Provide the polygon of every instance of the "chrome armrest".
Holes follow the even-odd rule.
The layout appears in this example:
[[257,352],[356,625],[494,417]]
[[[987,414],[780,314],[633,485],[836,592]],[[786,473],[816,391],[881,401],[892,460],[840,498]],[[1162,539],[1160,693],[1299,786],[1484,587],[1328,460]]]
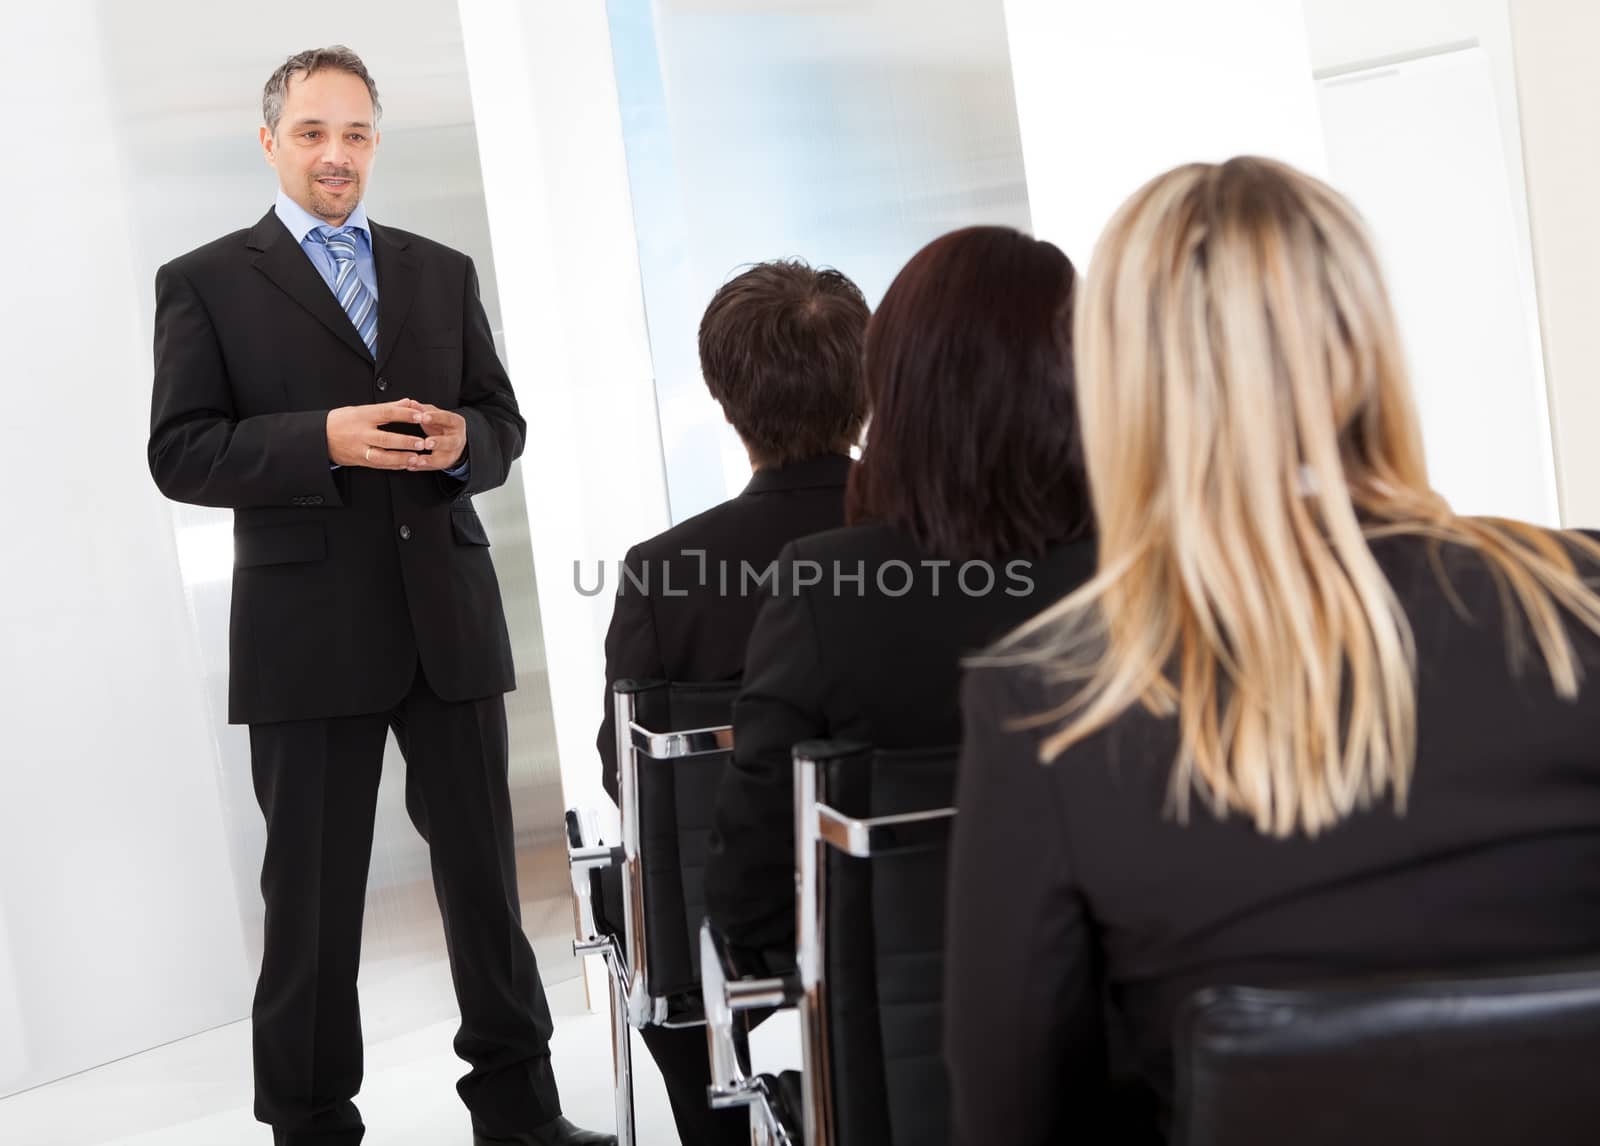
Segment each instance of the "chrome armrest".
[[752,1009],[780,1009],[793,1006],[800,995],[796,976],[747,977],[739,975],[732,965],[724,938],[707,920],[702,922],[699,939],[703,1009],[705,1013],[711,1080],[708,1095],[711,1107],[721,1109],[768,1102],[761,1080],[749,1076],[740,1062],[735,1034],[735,1014]]
[[802,1045],[801,1105],[807,1146],[832,1146],[833,1092],[829,1076],[825,1018],[827,985],[824,980],[826,909],[825,852],[830,849],[863,858],[935,845],[947,841],[956,813],[952,807],[870,818],[854,818],[830,806],[826,764],[870,753],[870,746],[853,742],[820,740],[797,743],[793,748],[797,899],[797,966]]
[[817,834],[822,844],[855,857],[864,858],[939,844],[948,841],[956,811],[951,807],[871,818],[851,818],[826,804],[819,803],[815,806]]
[[651,763],[727,751],[733,746],[733,732],[731,726],[717,726],[674,732],[656,733],[637,723],[636,695],[658,686],[660,682],[619,680],[613,683],[613,712],[615,727],[622,858],[620,871],[623,906],[622,934],[615,944],[615,967],[621,980],[630,1023],[637,1028],[665,1023],[668,1013],[667,1000],[655,996],[649,980],[649,944],[645,929],[645,895],[639,798],[641,768]]
[[633,748],[642,755],[657,760],[669,760],[730,751],[733,749],[733,730],[731,726],[716,726],[671,732],[654,732],[631,721],[627,729]]
[[574,807],[567,810],[565,815],[569,867],[576,910],[576,935],[573,947],[575,955],[603,954],[613,945],[611,938],[600,935],[594,912],[590,872],[612,866],[612,851],[598,842],[594,815],[591,810]]

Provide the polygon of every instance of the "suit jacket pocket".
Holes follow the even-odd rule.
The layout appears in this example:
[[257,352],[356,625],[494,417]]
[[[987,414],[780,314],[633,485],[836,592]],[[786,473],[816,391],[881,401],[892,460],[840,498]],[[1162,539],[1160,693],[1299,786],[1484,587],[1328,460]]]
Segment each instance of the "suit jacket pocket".
[[326,536],[324,526],[320,521],[255,527],[236,532],[234,539],[235,568],[267,565],[321,561],[326,555]]
[[484,546],[490,545],[490,540],[476,511],[469,509],[451,510],[451,524],[454,537],[457,544]]

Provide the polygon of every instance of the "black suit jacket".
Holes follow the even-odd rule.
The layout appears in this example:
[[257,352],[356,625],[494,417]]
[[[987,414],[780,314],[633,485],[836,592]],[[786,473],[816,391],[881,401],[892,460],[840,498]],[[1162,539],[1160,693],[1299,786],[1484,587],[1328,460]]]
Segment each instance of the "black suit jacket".
[[1127,1040],[1151,1110],[1170,1111],[1173,1019],[1180,1002],[1203,985],[1309,982],[1375,973],[1447,971],[1593,955],[1600,950],[1600,638],[1574,623],[1571,634],[1588,672],[1575,704],[1557,698],[1536,650],[1522,673],[1512,671],[1499,590],[1481,557],[1451,545],[1437,551],[1445,576],[1470,616],[1457,613],[1431,562],[1426,540],[1396,536],[1372,545],[1411,622],[1418,657],[1417,758],[1405,816],[1386,805],[1361,812],[1317,838],[1266,838],[1237,814],[1219,822],[1196,801],[1185,825],[1164,812],[1177,741],[1172,721],[1134,712],[1044,768],[1037,761],[1038,734],[1005,728],[1009,718],[1042,712],[1064,699],[1020,668],[973,670],[964,689],[966,725],[949,899],[945,1047],[960,1143],[1040,1144],[1076,1140],[1101,1099],[1108,1041]]
[[[469,497],[501,484],[522,448],[525,426],[493,344],[470,258],[419,236],[373,223],[371,230],[379,297],[378,346],[375,362],[319,272],[271,210],[254,227],[209,243],[161,267],[156,277],[155,368],[148,464],[160,490],[175,500],[234,509],[235,565],[230,633],[230,722],[248,723],[332,717],[387,710],[406,693],[421,662],[431,688],[447,701],[486,696],[514,688],[511,652],[486,534]],[[330,470],[326,438],[327,410],[405,397],[460,412],[467,421],[469,479],[353,467]]]
[[795,742],[820,737],[850,739],[885,749],[950,746],[961,740],[958,701],[960,662],[1086,580],[1094,568],[1094,545],[1088,541],[1052,546],[1042,557],[1002,559],[987,563],[994,573],[993,588],[979,595],[986,580],[979,570],[969,570],[964,592],[958,562],[937,565],[906,536],[885,526],[867,525],[832,531],[787,546],[779,562],[814,561],[822,568],[823,583],[796,593],[784,589],[765,602],[751,638],[743,687],[736,704],[734,762],[720,784],[706,893],[712,917],[734,942],[756,950],[792,949],[795,923],[793,772],[791,750]]
[[606,790],[616,800],[618,783],[611,686],[618,679],[711,683],[738,679],[743,672],[746,643],[768,585],[756,581],[789,541],[843,524],[843,498],[851,463],[847,456],[827,456],[756,472],[741,494],[629,549],[623,563],[633,577],[621,579],[606,640],[606,690],[604,714],[597,742]]

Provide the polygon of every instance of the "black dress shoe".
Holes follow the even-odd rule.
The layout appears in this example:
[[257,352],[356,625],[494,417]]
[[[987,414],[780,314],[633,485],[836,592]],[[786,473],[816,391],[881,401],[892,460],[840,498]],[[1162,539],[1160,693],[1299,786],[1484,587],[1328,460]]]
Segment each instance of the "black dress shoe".
[[474,1129],[474,1146],[617,1146],[617,1139],[614,1135],[598,1133],[579,1128],[562,1116],[530,1131],[507,1136],[490,1135]]

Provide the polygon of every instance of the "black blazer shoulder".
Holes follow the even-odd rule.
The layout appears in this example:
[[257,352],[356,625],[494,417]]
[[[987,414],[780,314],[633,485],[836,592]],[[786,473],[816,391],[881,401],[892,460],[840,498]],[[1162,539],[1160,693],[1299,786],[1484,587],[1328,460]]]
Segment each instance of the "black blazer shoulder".
[[462,251],[426,236],[387,224],[370,222],[374,237],[412,250],[423,256],[462,266],[471,258]]
[[[265,223],[265,218],[254,226],[237,230],[205,243],[168,261],[164,267],[176,270],[187,276],[191,276],[222,268],[239,262],[250,238]],[[276,222],[276,215],[270,217]]]
[[742,526],[757,515],[758,511],[739,495],[708,508],[630,547],[625,558],[627,563],[638,568],[645,562],[681,560],[701,550],[716,549],[722,558],[745,547],[740,544],[745,538]]
[[830,663],[845,673],[851,664],[861,665],[863,674],[876,671],[898,646],[913,654],[900,665],[920,687],[937,682],[937,695],[944,697],[954,731],[955,676],[961,658],[977,653],[1087,581],[1095,571],[1096,547],[1093,537],[1051,544],[1042,553],[1010,555],[991,559],[949,559],[927,552],[902,530],[881,524],[861,524],[813,535],[793,543],[780,558],[780,566],[809,561],[822,572],[817,585],[775,597],[765,608],[776,615],[803,607],[816,628],[816,641],[838,654]]
[[702,549],[710,559],[740,559],[769,561],[775,558],[783,545],[811,533],[833,529],[843,524],[843,497],[852,462],[847,457],[831,455],[793,463],[775,470],[756,472],[742,493],[706,509],[633,546],[628,554],[641,560],[677,560]]
[[617,781],[611,685],[618,679],[660,679],[702,683],[737,679],[744,670],[746,644],[781,549],[798,537],[839,526],[844,521],[844,491],[852,463],[844,456],[825,456],[757,472],[743,492],[629,548],[619,573],[612,618],[606,637],[606,695],[597,741],[604,787],[616,799]]
[[1053,544],[1043,554],[990,561],[953,561],[929,554],[901,530],[882,525],[857,525],[807,537],[785,547],[778,565],[793,569],[793,582],[766,599],[750,639],[744,684],[735,707],[735,760],[719,787],[713,847],[707,870],[708,909],[734,941],[756,949],[783,947],[793,940],[793,824],[791,748],[801,740],[824,737],[861,741],[885,749],[949,746],[960,740],[958,689],[963,658],[984,648],[1086,580],[1094,571],[1095,547],[1091,540]]

